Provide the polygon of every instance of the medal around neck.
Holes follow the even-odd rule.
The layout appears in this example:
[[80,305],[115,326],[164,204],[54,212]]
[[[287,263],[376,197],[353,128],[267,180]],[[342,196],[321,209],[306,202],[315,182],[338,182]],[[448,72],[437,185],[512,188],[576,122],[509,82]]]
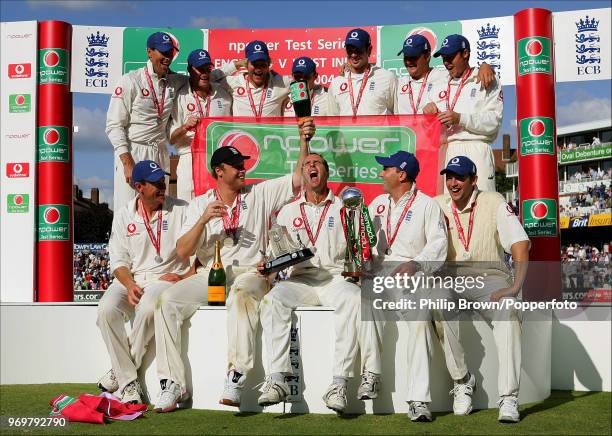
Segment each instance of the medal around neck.
[[269,231],[270,237],[270,245],[272,253],[272,260],[267,261],[264,265],[264,274],[268,274],[280,271],[289,267],[307,260],[315,256],[310,249],[305,247],[301,241],[298,234],[299,246],[292,242],[286,227],[274,223]]

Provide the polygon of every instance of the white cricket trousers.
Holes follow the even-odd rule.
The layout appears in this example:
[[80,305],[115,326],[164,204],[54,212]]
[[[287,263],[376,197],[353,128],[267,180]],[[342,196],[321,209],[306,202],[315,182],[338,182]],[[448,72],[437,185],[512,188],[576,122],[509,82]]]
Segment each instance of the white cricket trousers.
[[[498,356],[498,386],[499,396],[518,395],[521,369],[521,321],[517,310],[512,309],[508,310],[485,310],[479,311],[485,320],[491,323]],[[444,330],[445,353],[450,353],[446,358],[447,367],[452,378],[458,380],[464,377],[468,371],[465,361],[465,353],[460,341],[459,328],[461,322],[473,322],[471,321],[462,321],[458,322],[442,322]],[[508,283],[504,280],[494,280],[486,281],[483,289],[466,289],[462,294],[456,294],[455,298],[463,298],[467,300],[481,302],[490,301],[490,294],[496,290],[507,287]],[[483,322],[479,320],[475,322]]]
[[194,197],[194,185],[192,163],[192,156],[191,152],[187,152],[179,155],[179,159],[176,170],[177,178],[177,198],[190,202]]
[[[130,142],[130,152],[135,164],[144,160],[151,160],[157,163],[165,171],[170,173],[170,160],[168,151],[165,144],[153,145],[142,144]],[[136,192],[125,180],[123,165],[118,155],[115,152],[114,163],[114,211],[118,211],[126,204],[136,196]],[[169,181],[169,177],[166,175],[166,193],[168,193]]]
[[[209,268],[200,268],[196,274],[173,285],[159,296],[155,313],[155,326],[158,376],[160,380],[169,379],[184,387],[186,386],[184,365],[181,356],[181,327],[183,322],[191,317],[201,305],[207,305],[207,293]],[[226,302],[228,345],[228,367],[246,375],[253,367],[255,345],[255,336],[259,321],[259,303],[269,288],[267,280],[256,272],[255,268],[243,268],[230,266],[226,268],[227,285],[231,288]]]
[[362,360],[379,360],[369,364],[380,369],[380,356],[373,353],[369,347],[372,338],[377,337],[372,330],[372,323],[361,323],[361,288],[338,275],[331,280],[321,281],[305,276],[299,276],[277,283],[265,297],[261,305],[261,319],[269,361],[268,366],[268,373],[293,373],[290,361],[290,334],[292,310],[299,306],[328,306],[334,308],[335,345],[333,376],[353,377],[355,359],[359,345],[361,345]]
[[[127,384],[137,379],[137,373],[148,345],[154,334],[154,318],[155,304],[160,294],[171,286],[173,282],[157,280],[143,287],[144,293],[137,305],[133,306],[129,303],[127,290],[116,278],[103,295],[98,305],[98,313],[97,324],[100,330],[111,360],[111,364],[119,384],[120,393]],[[134,316],[131,332],[129,338],[126,333],[125,322]]]
[[[452,158],[458,156],[466,156],[472,160],[476,166],[478,179],[476,184],[481,191],[496,191],[495,182],[495,171],[494,158],[491,146],[489,144],[482,142],[458,141],[453,141],[448,144],[444,166],[445,167]],[[447,191],[445,186],[445,193]]]

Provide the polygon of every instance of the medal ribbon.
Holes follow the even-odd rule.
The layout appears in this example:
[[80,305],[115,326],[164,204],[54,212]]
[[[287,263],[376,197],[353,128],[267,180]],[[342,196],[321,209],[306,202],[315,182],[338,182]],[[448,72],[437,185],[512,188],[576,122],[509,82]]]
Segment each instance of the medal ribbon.
[[473,68],[469,68],[466,72],[462,77],[456,93],[453,99],[452,104],[450,104],[450,93],[452,78],[449,81],[447,86],[446,103],[447,110],[453,111],[462,90],[467,80],[471,75]]
[[352,110],[354,116],[357,116],[357,112],[370,72],[370,66],[364,73],[364,74],[359,92],[356,103],[355,104],[354,98],[354,94],[352,82],[352,75],[349,70],[348,77],[348,84]]
[[255,105],[250,85],[249,79],[247,74],[246,79],[246,88],[250,104],[255,117],[262,117],[263,106],[266,99],[267,89],[268,89],[267,85],[263,87],[262,94],[259,105],[258,111],[256,111]]
[[427,83],[428,77],[431,71],[430,69],[424,77],[422,82],[417,101],[415,106],[411,79],[408,83],[409,98],[411,107],[413,112],[413,114],[417,114],[418,108],[420,104]]
[[466,240],[463,228],[460,221],[455,204],[451,200],[451,209],[456,226],[457,226],[458,236],[464,248],[465,252],[469,252],[469,246],[471,239],[476,202],[472,202],[471,208],[468,225],[468,235]]
[[147,81],[148,85],[151,89],[152,97],[153,102],[158,114],[158,117],[161,121],[162,117],[165,103],[166,87],[166,80],[160,78],[161,86],[161,105],[158,99],[154,86],[147,67],[145,67],[145,74]]
[[360,233],[360,243],[362,250],[362,254],[363,260],[368,260],[372,258],[372,251],[371,247],[376,245],[377,240],[373,224],[369,214],[368,208],[363,204],[361,206]]
[[143,206],[142,201],[139,201],[139,213],[142,217],[149,237],[156,251],[157,256],[160,256],[161,241],[162,219],[162,210],[161,208],[158,213],[157,230],[157,239],[155,236],[150,225],[149,217],[145,210]]
[[313,236],[311,228],[308,222],[307,216],[306,216],[304,203],[300,203],[300,208],[301,214],[307,234],[313,246],[315,246],[317,240],[323,223],[326,215],[331,204],[331,200],[327,200],[323,210],[317,227],[316,234]]
[[397,224],[392,235],[391,232],[391,198],[389,201],[388,212],[387,216],[386,227],[388,241],[387,245],[390,249],[398,233],[400,227],[403,222],[405,217],[410,209],[417,195],[418,190],[416,187],[412,195],[406,204],[404,208]]
[[[236,200],[236,205],[233,209],[232,207],[231,218],[228,213],[222,216],[222,220],[224,229],[227,236],[235,237],[238,226],[241,209],[241,194],[239,193]],[[216,200],[222,201],[220,195],[216,189],[215,191],[215,196]]]
[[200,117],[209,117],[211,98],[210,93],[205,99],[206,103],[205,108],[206,106],[206,113],[204,114],[200,101],[200,98],[196,92],[194,90],[193,95],[194,99],[195,99],[198,110]]

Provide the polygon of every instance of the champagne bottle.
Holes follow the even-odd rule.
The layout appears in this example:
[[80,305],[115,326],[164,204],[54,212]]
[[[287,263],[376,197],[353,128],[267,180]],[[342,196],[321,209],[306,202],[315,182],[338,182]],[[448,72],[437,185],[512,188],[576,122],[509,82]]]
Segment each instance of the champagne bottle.
[[293,104],[295,114],[298,119],[311,116],[311,97],[309,91],[308,86],[306,81],[295,81],[290,84],[290,98]]
[[221,260],[221,256],[220,252],[221,248],[221,243],[218,239],[215,243],[215,253],[213,263],[210,270],[208,280],[208,305],[221,306],[225,305],[226,297],[226,274]]

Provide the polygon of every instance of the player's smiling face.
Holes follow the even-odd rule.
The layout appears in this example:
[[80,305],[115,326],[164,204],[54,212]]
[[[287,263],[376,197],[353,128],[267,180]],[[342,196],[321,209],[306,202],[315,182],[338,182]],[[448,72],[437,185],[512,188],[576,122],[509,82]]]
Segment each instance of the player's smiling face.
[[144,203],[156,207],[161,207],[165,200],[165,194],[166,188],[165,177],[162,177],[159,181],[155,182],[135,182],[134,187],[141,197]]
[[172,62],[174,51],[170,50],[166,52],[161,52],[155,49],[147,48],[147,53],[150,60],[152,64],[154,72],[160,76],[164,76],[168,73],[170,65]]
[[430,67],[429,65],[431,56],[430,52],[420,54],[419,56],[404,56],[404,64],[410,75],[413,79],[417,80],[421,78],[428,72]]
[[302,174],[304,182],[304,187],[308,190],[318,192],[327,186],[328,177],[329,175],[324,163],[323,159],[320,155],[312,154],[307,156],[303,164],[302,170]]
[[371,46],[367,48],[359,48],[351,45],[347,45],[346,48],[347,55],[347,59],[349,66],[356,70],[360,70],[367,66],[372,48]]
[[210,83],[210,74],[212,70],[212,64],[204,65],[197,68],[193,67],[189,68],[190,77],[198,80],[198,86],[203,87],[207,87]]
[[253,63],[248,62],[247,67],[248,74],[251,81],[257,88],[264,85],[267,79],[269,73],[270,67],[270,62],[263,60],[258,60]]
[[476,186],[477,176],[463,176],[450,172],[445,174],[446,186],[449,193],[454,203],[463,205],[467,204]]
[[460,78],[469,65],[469,56],[470,52],[466,49],[465,50],[459,51],[453,54],[446,55],[442,55],[443,63],[445,67],[449,73],[453,78]]
[[245,179],[246,171],[244,161],[243,162],[231,164],[224,163],[216,169],[218,178],[218,180],[221,180],[230,187],[233,191],[238,191],[244,187],[245,183]]

